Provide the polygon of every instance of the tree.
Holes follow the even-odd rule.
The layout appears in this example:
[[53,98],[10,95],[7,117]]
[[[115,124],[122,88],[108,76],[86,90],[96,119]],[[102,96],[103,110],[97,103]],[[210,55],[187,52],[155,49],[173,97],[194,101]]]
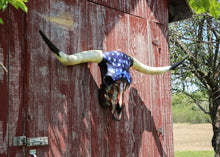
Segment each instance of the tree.
[[[220,54],[220,32],[219,30],[220,26],[220,22],[217,20],[207,12],[207,13],[199,15],[195,15],[190,19],[171,24],[170,27],[170,40],[171,62],[175,62],[177,60],[186,56],[188,56],[188,58],[184,63],[179,71],[175,71],[175,73],[172,77],[173,81],[172,87],[175,91],[184,93],[191,98],[198,107],[206,113],[210,115],[213,129],[212,145],[216,153],[216,157],[220,157]],[[208,95],[208,101],[209,109],[208,111],[200,105],[200,101],[196,96],[198,91]]]
[[[209,123],[211,122],[209,114],[203,112],[207,112],[208,104],[207,97],[208,99],[207,95],[204,95],[204,93],[200,92],[193,93],[193,98],[190,97],[184,93],[180,92],[176,93],[173,93],[172,98],[172,102],[173,118],[173,122],[180,123]],[[204,109],[204,110],[201,110],[201,108]],[[194,99],[196,96],[196,100]]]
[[[21,8],[23,11],[27,13],[28,10],[26,4],[24,4],[28,1],[26,0],[0,0],[0,11],[4,12],[8,5],[9,4],[10,4],[16,8],[17,9]],[[0,20],[0,24],[3,24],[3,21],[1,17]]]
[[211,15],[215,18],[216,18],[216,19],[220,17],[220,2],[217,0],[188,0],[189,3],[192,9],[195,9],[193,10],[197,13],[195,14],[199,14],[202,13],[203,14],[207,12],[207,10],[210,14]]

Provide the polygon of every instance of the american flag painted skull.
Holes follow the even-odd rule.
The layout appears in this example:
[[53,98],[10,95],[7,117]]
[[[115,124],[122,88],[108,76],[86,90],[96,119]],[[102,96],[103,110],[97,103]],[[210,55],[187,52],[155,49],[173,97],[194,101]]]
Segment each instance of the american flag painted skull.
[[124,53],[116,51],[111,51],[107,52],[103,52],[103,58],[99,65],[102,77],[102,84],[100,89],[99,90],[99,98],[100,104],[104,106],[105,107],[111,107],[111,112],[114,120],[121,120],[122,110],[124,106],[124,93],[125,91],[129,86],[132,81],[131,74],[130,76],[129,68],[132,66],[133,62],[132,58],[127,55]]
[[174,69],[184,61],[185,59],[171,66],[158,67],[154,67],[148,66],[143,64],[133,57],[129,56],[123,52],[113,51],[104,52],[101,50],[92,50],[76,53],[72,55],[68,55],[58,49],[46,36],[42,31],[39,31],[43,39],[54,54],[60,62],[66,65],[74,65],[89,62],[98,63],[101,73],[102,79],[102,83],[98,92],[100,104],[105,107],[110,107],[113,119],[119,121],[122,116],[122,111],[124,107],[124,93],[131,83],[132,79],[129,71],[130,67],[142,73],[153,75],[156,74],[161,74],[169,71]]

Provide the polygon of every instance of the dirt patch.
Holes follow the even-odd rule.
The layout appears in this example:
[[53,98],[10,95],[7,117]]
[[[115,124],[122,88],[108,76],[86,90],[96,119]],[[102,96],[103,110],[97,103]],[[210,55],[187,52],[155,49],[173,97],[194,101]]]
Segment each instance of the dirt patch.
[[212,128],[211,124],[175,124],[173,125],[174,133],[174,150],[177,151],[189,151],[187,150],[196,151],[209,150],[213,150],[213,149],[211,145],[212,134],[213,136]]

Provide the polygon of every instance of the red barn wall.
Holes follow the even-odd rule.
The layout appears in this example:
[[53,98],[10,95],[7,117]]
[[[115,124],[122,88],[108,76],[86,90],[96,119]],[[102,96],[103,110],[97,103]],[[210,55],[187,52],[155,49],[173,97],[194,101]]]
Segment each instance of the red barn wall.
[[[125,95],[125,106],[122,119],[118,122],[112,120],[109,109],[101,107],[98,100],[98,89],[101,83],[101,76],[98,66],[94,63],[82,64],[70,67],[62,65],[55,57],[48,48],[39,35],[39,29],[43,30],[59,49],[69,54],[92,49],[101,49],[105,51],[116,50],[124,52],[151,66],[162,66],[169,65],[168,38],[167,0],[153,0],[149,1],[143,0],[71,0],[46,0],[42,1],[30,0],[28,4],[29,13],[25,14],[10,7],[1,16],[6,24],[0,26],[0,60],[8,70],[7,74],[0,66],[0,156],[29,156],[29,149],[36,149],[37,156],[94,157],[174,157],[173,150],[172,119],[171,109],[170,78],[170,73],[152,76],[140,73],[130,69],[133,81]],[[49,140],[49,146],[29,147],[16,147],[12,145],[13,137],[23,135],[30,137],[38,137],[47,136]],[[163,126],[164,130],[164,136],[155,131]],[[159,46],[153,44],[156,40],[161,42]]]

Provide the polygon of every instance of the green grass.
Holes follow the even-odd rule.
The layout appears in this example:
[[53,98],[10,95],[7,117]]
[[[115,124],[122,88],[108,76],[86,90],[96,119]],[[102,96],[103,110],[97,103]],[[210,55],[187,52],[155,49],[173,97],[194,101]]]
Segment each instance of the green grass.
[[206,114],[205,115],[202,111],[198,110],[196,110],[190,109],[193,107],[189,105],[190,106],[173,106],[173,122],[176,123],[209,123],[210,121],[210,116]]
[[175,157],[214,157],[214,151],[175,151]]
[[[186,96],[182,94],[175,94],[172,99],[172,104],[173,118],[173,122],[176,123],[208,123],[212,120],[210,120],[210,116],[206,114],[198,108],[198,106],[193,103],[191,99]],[[208,110],[208,106],[207,102],[202,102],[200,105],[207,110]]]

